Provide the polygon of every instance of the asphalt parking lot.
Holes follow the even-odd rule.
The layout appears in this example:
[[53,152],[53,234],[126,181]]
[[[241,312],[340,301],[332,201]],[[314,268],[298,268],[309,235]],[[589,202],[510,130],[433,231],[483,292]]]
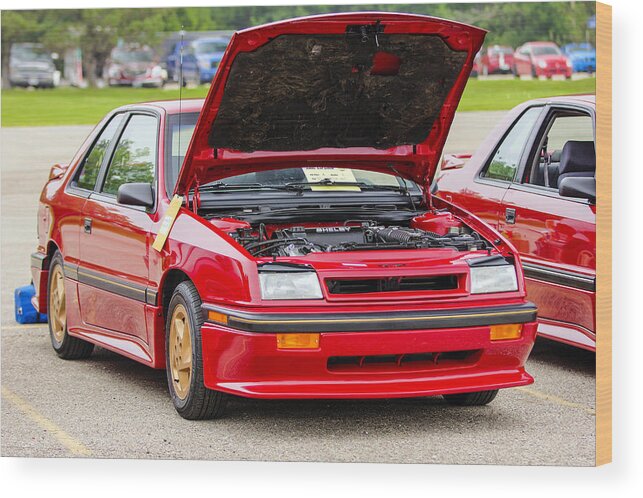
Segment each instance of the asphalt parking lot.
[[[36,246],[36,214],[38,197],[52,163],[69,161],[91,126],[43,128],[2,128],[1,133],[1,311],[1,348],[2,414],[0,448],[2,456],[190,459],[479,464],[588,466],[594,464],[595,429],[595,367],[593,354],[543,340],[538,342],[526,367],[537,380],[532,386],[504,391],[487,407],[454,408],[438,397],[398,400],[334,401],[261,401],[236,398],[231,401],[224,419],[192,423],[177,416],[168,396],[165,375],[98,347],[91,359],[73,362],[58,360],[51,347],[46,325],[20,326],[13,319],[13,288],[29,283],[29,256]],[[457,114],[446,151],[472,151],[505,112]]]

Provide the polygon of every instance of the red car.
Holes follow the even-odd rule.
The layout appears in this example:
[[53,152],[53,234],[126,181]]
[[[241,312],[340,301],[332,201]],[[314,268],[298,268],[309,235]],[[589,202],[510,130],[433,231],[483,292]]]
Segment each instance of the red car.
[[106,62],[104,70],[104,77],[110,86],[156,87],[163,87],[167,80],[167,71],[161,67],[157,57],[149,47],[126,46],[124,47],[117,47],[112,50],[109,60]]
[[550,78],[559,75],[569,79],[572,74],[572,63],[562,52],[558,46],[552,42],[529,42],[516,49],[514,56],[514,73],[518,76],[531,76],[535,78],[542,77]]
[[434,195],[467,209],[502,233],[520,252],[527,283],[528,297],[538,305],[539,335],[590,350],[595,350],[596,229],[595,180],[595,96],[589,95],[562,97],[529,101],[513,109],[506,118],[491,134],[472,157],[464,155],[445,157],[441,172],[432,188]]
[[42,193],[38,221],[39,246],[31,261],[38,310],[49,313],[51,341],[60,358],[87,358],[96,344],[155,368],[166,368],[171,397],[178,412],[188,420],[220,415],[227,394],[259,398],[377,398],[443,395],[454,404],[482,405],[491,401],[500,388],[530,384],[534,379],[523,369],[536,335],[536,307],[525,299],[524,279],[517,251],[502,236],[478,219],[440,199],[431,199],[428,189],[475,54],[485,37],[479,28],[422,16],[384,13],[354,13],[294,19],[238,32],[232,39],[205,101],[161,102],[120,107],[106,116],[67,167],[55,167]]
[[511,74],[514,70],[514,51],[511,47],[505,46],[494,45],[484,49],[481,53],[479,64],[479,70],[481,75],[486,76],[490,74]]

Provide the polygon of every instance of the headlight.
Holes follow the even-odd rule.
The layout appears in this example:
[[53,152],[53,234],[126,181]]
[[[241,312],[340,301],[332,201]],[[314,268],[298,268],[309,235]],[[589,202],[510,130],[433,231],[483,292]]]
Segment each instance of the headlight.
[[321,289],[316,272],[305,271],[307,272],[264,272],[259,274],[262,299],[267,300],[308,299],[322,299],[322,294]]
[[474,294],[515,291],[518,289],[517,280],[515,269],[512,265],[504,265],[500,266],[490,266],[470,267],[471,285],[471,293]]
[[198,62],[199,67],[204,70],[207,70],[211,68],[211,64],[209,61],[205,60],[202,60]]
[[538,62],[538,66],[543,69],[544,69],[548,66],[547,65],[546,61],[542,60]]
[[572,68],[572,62],[568,59],[567,58],[566,63],[568,68]]

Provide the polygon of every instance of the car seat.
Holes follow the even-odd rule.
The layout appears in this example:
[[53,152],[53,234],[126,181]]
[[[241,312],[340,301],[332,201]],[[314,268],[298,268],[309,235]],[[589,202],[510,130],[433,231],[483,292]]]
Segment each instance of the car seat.
[[596,168],[596,160],[595,145],[593,141],[567,141],[563,147],[560,160],[558,184],[565,178],[572,177],[594,177]]

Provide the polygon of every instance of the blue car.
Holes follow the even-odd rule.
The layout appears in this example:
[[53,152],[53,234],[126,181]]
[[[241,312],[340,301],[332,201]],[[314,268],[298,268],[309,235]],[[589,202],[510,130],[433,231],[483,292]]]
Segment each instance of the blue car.
[[[197,84],[207,83],[211,82],[227,47],[229,41],[229,37],[214,37],[212,38],[201,38],[190,41],[183,41],[183,78],[184,82],[191,82]],[[166,59],[166,63],[168,74],[168,78],[173,81],[179,82],[179,66],[181,46],[181,42],[175,43]]]
[[596,49],[589,43],[571,43],[562,47],[563,52],[565,53],[572,63],[572,68],[574,72],[583,72],[594,73],[596,70]]

